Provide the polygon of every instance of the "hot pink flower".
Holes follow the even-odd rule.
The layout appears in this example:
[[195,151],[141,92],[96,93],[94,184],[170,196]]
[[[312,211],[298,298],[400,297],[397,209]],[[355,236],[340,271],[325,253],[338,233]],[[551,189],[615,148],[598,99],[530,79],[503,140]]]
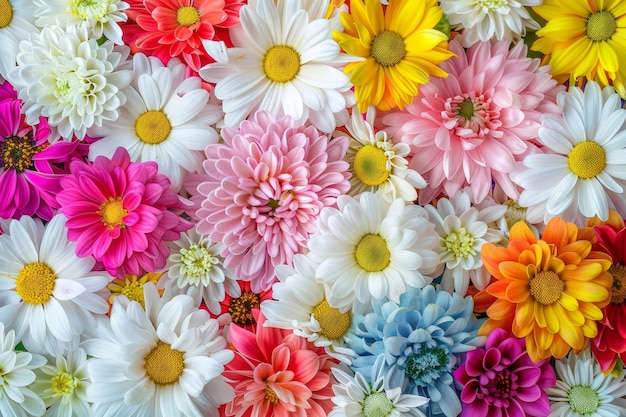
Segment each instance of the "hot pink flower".
[[419,172],[428,181],[428,186],[420,191],[419,202],[426,205],[442,191],[451,196],[467,185],[471,186],[474,202],[479,203],[489,194],[493,179],[512,199],[517,199],[519,191],[507,174],[512,171],[516,161],[522,160],[525,155],[539,150],[532,142],[537,136],[542,114],[561,112],[555,102],[556,92],[562,89],[551,77],[548,67],[539,65],[539,59],[527,58],[527,47],[521,42],[509,50],[509,42],[478,42],[465,51],[458,39],[450,42],[450,49],[458,56],[440,64],[441,69],[450,75],[446,78],[433,78],[430,83],[420,87],[414,102],[402,111],[393,112],[382,119],[388,133],[413,147],[409,167]]
[[93,255],[96,260],[100,261],[108,272],[118,277],[123,277],[127,274],[140,274],[144,271],[155,271],[164,268],[169,251],[165,242],[179,239],[181,232],[193,226],[171,210],[181,208],[179,196],[169,189],[171,183],[164,175],[157,173],[157,164],[153,162],[136,163],[131,161],[127,149],[119,147],[111,159],[101,156],[96,157],[93,164],[77,160],[71,162],[70,167],[71,174],[61,180],[62,189],[57,197],[61,211],[67,217],[68,239],[77,242],[76,252],[79,257]]
[[350,185],[347,179],[348,162],[343,161],[348,145],[347,137],[339,137],[331,140],[313,127],[298,126],[288,115],[278,119],[266,112],[257,112],[251,120],[243,121],[239,128],[225,128],[221,131],[225,144],[207,145],[204,166],[207,176],[206,181],[198,184],[198,192],[206,197],[197,213],[200,220],[197,227],[198,232],[209,236],[211,240],[225,243],[225,248],[221,254],[225,261],[225,267],[234,269],[240,279],[251,282],[252,289],[256,292],[269,289],[274,280],[274,266],[281,264],[291,264],[294,254],[299,252],[315,229],[315,221],[323,207],[334,205],[337,197],[347,191]]
[[331,370],[335,363],[322,349],[316,347],[305,339],[288,331],[264,326],[265,318],[259,310],[254,310],[258,327],[255,333],[234,325],[229,328],[229,338],[235,349],[235,358],[227,365],[223,375],[228,379],[235,390],[235,398],[225,406],[225,416],[247,417],[251,416],[266,417],[326,417],[333,406],[332,400],[333,394],[332,387]]
[[503,329],[496,329],[488,337],[484,349],[478,348],[467,353],[466,360],[454,373],[454,377],[464,386],[461,395],[463,407],[460,417],[488,416],[493,417],[544,417],[550,415],[550,403],[545,389],[556,385],[556,376],[548,359],[537,363],[532,362],[524,347],[524,340],[512,337]]

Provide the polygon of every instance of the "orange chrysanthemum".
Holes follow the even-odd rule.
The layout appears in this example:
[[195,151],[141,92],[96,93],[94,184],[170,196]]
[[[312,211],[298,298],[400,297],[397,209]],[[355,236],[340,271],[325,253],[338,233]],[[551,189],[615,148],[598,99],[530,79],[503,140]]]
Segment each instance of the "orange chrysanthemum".
[[495,279],[485,290],[497,300],[487,309],[488,319],[479,331],[479,335],[486,335],[496,328],[510,329],[515,336],[526,339],[526,346],[532,360],[536,362],[552,357],[563,358],[572,348],[577,352],[584,348],[589,338],[596,337],[598,330],[595,322],[603,318],[602,308],[610,302],[610,291],[613,280],[608,270],[612,265],[610,255],[592,250],[592,242],[581,237],[577,225],[554,217],[547,225],[539,241],[524,222],[517,222],[510,231],[510,244],[505,248],[487,244],[482,247],[481,254],[485,266]]

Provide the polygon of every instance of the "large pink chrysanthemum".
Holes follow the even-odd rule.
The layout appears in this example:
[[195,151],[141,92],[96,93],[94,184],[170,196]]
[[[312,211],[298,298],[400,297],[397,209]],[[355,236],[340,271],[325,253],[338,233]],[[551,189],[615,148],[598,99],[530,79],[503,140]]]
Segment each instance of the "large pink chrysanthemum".
[[471,186],[474,201],[478,203],[488,195],[493,180],[512,198],[517,199],[519,191],[508,176],[517,161],[538,149],[532,142],[537,136],[542,114],[561,112],[555,102],[555,94],[561,89],[551,77],[548,67],[539,65],[539,60],[528,58],[526,47],[522,41],[509,50],[509,42],[478,42],[465,51],[458,39],[450,42],[450,49],[458,56],[441,64],[441,69],[450,75],[446,78],[433,78],[430,83],[421,87],[415,100],[402,111],[394,112],[384,117],[382,121],[391,135],[412,146],[412,155],[409,167],[419,172],[428,181],[428,186],[420,192],[419,203],[427,204],[442,191],[451,196],[467,185]]
[[229,327],[229,340],[235,348],[235,358],[227,365],[223,375],[228,379],[235,390],[235,398],[225,406],[225,415],[239,417],[286,417],[290,416],[303,417],[326,417],[333,406],[331,398],[333,397],[331,371],[335,363],[332,358],[325,353],[323,348],[316,347],[304,338],[296,335],[289,331],[264,326],[265,318],[259,310],[254,310],[258,330],[252,332],[233,325]]
[[[131,22],[123,26],[125,42],[131,46],[133,52],[143,52],[147,55],[156,56],[166,63],[173,57],[179,57],[196,73],[203,66],[214,61],[207,54],[202,44],[203,40],[229,40],[227,29],[239,23],[239,9],[247,2],[243,0],[127,0],[130,6],[126,12]],[[218,36],[215,31],[221,31]]]
[[281,264],[290,264],[295,253],[305,246],[309,236],[315,229],[315,220],[323,207],[334,205],[337,197],[350,189],[347,172],[348,164],[343,160],[348,146],[348,139],[344,137],[330,139],[313,127],[300,126],[287,115],[278,119],[266,112],[257,112],[251,120],[243,121],[238,128],[225,128],[221,131],[225,144],[207,145],[204,166],[207,176],[206,180],[198,185],[198,192],[206,197],[196,215],[200,218],[197,228],[198,232],[209,236],[211,240],[225,243],[225,248],[221,254],[225,259],[225,267],[234,269],[238,277],[249,282],[255,292],[268,289],[274,280],[274,266]]
[[164,268],[169,251],[165,242],[179,239],[181,232],[190,228],[191,224],[170,210],[182,208],[179,197],[175,192],[169,190],[170,182],[164,175],[157,173],[157,164],[153,162],[136,163],[131,161],[127,149],[119,147],[111,159],[101,156],[95,158],[93,164],[77,160],[71,162],[70,167],[71,174],[61,180],[62,189],[57,196],[61,211],[67,217],[68,239],[77,242],[76,252],[79,257],[91,255],[102,264],[109,273],[121,278],[128,274],[140,274],[144,271],[155,271]]

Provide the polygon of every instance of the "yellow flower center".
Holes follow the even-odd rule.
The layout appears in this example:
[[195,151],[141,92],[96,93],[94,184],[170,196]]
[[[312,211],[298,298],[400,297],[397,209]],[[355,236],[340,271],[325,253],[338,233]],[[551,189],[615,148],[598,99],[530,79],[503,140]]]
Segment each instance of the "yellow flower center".
[[66,372],[61,372],[51,378],[51,389],[54,394],[58,396],[65,396],[73,393],[75,389],[79,383],[79,379],[75,378],[70,374]]
[[388,180],[391,171],[390,166],[388,169],[388,159],[384,150],[373,145],[369,144],[361,147],[356,153],[354,158],[353,167],[356,175],[360,181],[367,185],[374,186],[379,186]]
[[0,162],[7,168],[22,172],[33,167],[33,156],[37,153],[42,151],[44,147],[35,145],[37,144],[32,139],[32,132],[25,136],[11,136],[3,139],[5,140],[0,143]]
[[613,277],[612,294],[611,298],[611,302],[615,304],[619,304],[623,303],[626,299],[626,267],[620,263],[612,265],[609,270]]
[[9,0],[0,0],[0,28],[8,27],[11,22],[13,17],[13,9]]
[[121,290],[121,294],[127,297],[129,300],[138,302],[145,308],[144,294],[144,290],[143,285],[140,281],[134,281],[126,284]]
[[467,258],[468,254],[475,255],[478,254],[474,248],[475,239],[472,234],[462,227],[459,230],[450,232],[445,238],[442,243],[446,250],[458,258]]
[[190,26],[200,21],[200,13],[195,7],[191,6],[185,6],[177,10],[177,15],[176,19],[179,24],[183,26]]
[[171,125],[168,118],[162,111],[154,110],[150,110],[140,115],[137,120],[135,126],[135,130],[137,135],[142,142],[149,144],[160,144],[168,138],[171,131]]
[[148,376],[153,380],[155,384],[162,385],[168,385],[176,382],[182,374],[184,369],[184,353],[180,351],[171,348],[170,344],[158,340],[156,347],[149,353],[145,356],[145,369]]
[[123,221],[125,217],[128,213],[123,207],[121,197],[116,198],[110,197],[109,200],[101,204],[100,209],[96,212],[102,217],[102,221],[104,225],[108,227],[109,229],[113,229],[116,225],[122,227],[123,227]]
[[279,403],[279,399],[276,393],[270,386],[266,386],[264,392],[265,390],[265,399],[272,404],[277,404]]
[[373,40],[371,46],[371,55],[378,64],[385,67],[397,65],[403,59],[406,53],[404,41],[402,37],[398,33],[386,30],[376,36]]
[[351,321],[349,313],[342,313],[336,308],[330,306],[328,302],[325,299],[314,308],[313,315],[320,325],[321,329],[320,334],[331,340],[340,338],[345,334],[350,326]]
[[386,241],[378,234],[367,234],[358,242],[355,252],[356,263],[363,269],[368,272],[377,272],[382,271],[390,264],[390,253],[388,249]]
[[254,317],[252,311],[253,308],[260,308],[260,298],[258,294],[250,291],[244,291],[239,298],[231,298],[228,311],[230,313],[233,323],[240,325],[249,325],[255,323]]
[[44,304],[51,298],[55,284],[55,275],[51,268],[46,263],[38,262],[25,265],[19,273],[16,279],[16,293],[22,298],[23,302],[34,304]]
[[596,42],[605,41],[611,38],[611,36],[615,33],[617,26],[615,17],[608,11],[599,11],[590,15],[587,20],[586,29],[586,33],[589,39]]
[[263,61],[263,69],[266,77],[275,82],[282,83],[288,82],[294,79],[299,72],[301,67],[300,56],[294,48],[284,45],[279,45],[273,47],[266,52]]
[[600,404],[600,399],[595,389],[590,386],[577,385],[572,387],[568,392],[568,399],[571,410],[582,416],[591,416],[595,414]]
[[536,274],[530,281],[530,293],[537,302],[544,305],[549,305],[559,300],[564,288],[564,283],[556,273],[552,271],[543,271]]
[[567,159],[570,170],[579,177],[583,179],[590,179],[602,172],[606,164],[606,156],[603,148],[595,142],[591,141],[585,141],[576,145],[568,155]]
[[465,98],[458,107],[457,112],[458,115],[466,120],[471,120],[474,115],[476,110],[474,104],[474,103],[471,98]]

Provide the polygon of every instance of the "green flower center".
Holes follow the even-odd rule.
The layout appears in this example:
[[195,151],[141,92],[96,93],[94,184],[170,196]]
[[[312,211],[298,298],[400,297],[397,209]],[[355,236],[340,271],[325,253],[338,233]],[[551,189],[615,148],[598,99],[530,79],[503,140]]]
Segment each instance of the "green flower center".
[[200,21],[200,13],[195,7],[191,6],[185,6],[177,10],[177,17],[176,19],[179,24],[183,26],[190,26]]
[[472,119],[476,111],[476,109],[473,100],[470,98],[465,98],[457,108],[457,114],[461,117],[468,121]]
[[171,125],[169,119],[162,111],[156,110],[151,110],[142,114],[136,119],[135,130],[138,137],[141,141],[147,144],[159,144],[166,140],[169,136],[171,131]]
[[369,144],[360,148],[356,153],[354,158],[353,167],[356,175],[362,183],[371,186],[379,186],[388,180],[391,170],[388,156],[385,150],[373,145]]
[[13,16],[13,9],[9,0],[0,0],[0,29],[9,26],[12,20]]
[[490,11],[494,11],[504,6],[508,5],[508,4],[507,0],[479,0],[478,3],[483,9],[486,9]]
[[75,390],[79,383],[79,380],[67,372],[61,372],[51,378],[51,389],[54,394],[58,396],[64,396],[68,395],[73,394]]
[[375,234],[366,234],[358,243],[355,250],[355,256],[357,264],[363,269],[368,272],[377,272],[382,271],[390,264],[390,253],[387,246],[387,242],[379,235]]
[[0,167],[4,166],[9,169],[13,169],[21,173],[34,167],[33,156],[43,150],[45,146],[37,146],[35,142],[32,138],[32,132],[30,132],[24,136],[12,136],[5,138],[0,143]]
[[108,14],[108,12],[110,1],[90,0],[70,0],[68,6],[69,10],[74,16],[78,16],[82,19],[93,19],[97,21],[103,21]]
[[389,416],[394,409],[393,403],[389,399],[385,393],[381,392],[375,392],[365,398],[363,402],[363,417],[385,417]]
[[606,163],[606,155],[604,150],[598,143],[591,141],[586,141],[578,144],[571,150],[567,157],[569,168],[574,174],[583,179],[587,179],[594,178],[604,170]]
[[587,20],[586,29],[586,33],[589,39],[596,42],[606,41],[614,34],[617,28],[616,18],[608,11],[599,11],[590,15]]
[[405,46],[403,38],[397,33],[388,30],[384,30],[373,39],[371,46],[371,55],[378,64],[385,67],[397,65],[403,59],[406,54]]
[[198,244],[194,244],[186,249],[184,248],[180,250],[181,260],[181,271],[189,277],[191,282],[196,286],[200,285],[202,278],[206,276],[206,274],[213,270],[214,266],[219,264],[220,262],[219,258],[212,255],[206,247]]
[[467,258],[471,253],[474,257],[477,253],[473,246],[475,242],[474,236],[463,227],[459,228],[461,229],[449,233],[445,238],[442,243],[446,250],[458,258]]
[[330,306],[328,302],[325,299],[314,308],[313,315],[320,325],[321,329],[320,334],[331,340],[340,338],[345,334],[350,326],[351,322],[350,313],[342,313],[336,308]]
[[300,71],[301,65],[300,56],[298,52],[290,46],[282,45],[271,47],[266,53],[263,60],[263,69],[266,77],[275,82],[282,83],[288,82],[294,79]]
[[582,386],[578,385],[571,388],[568,393],[568,396],[570,407],[573,411],[583,416],[589,416],[594,415],[598,408],[600,403],[599,397],[596,391],[590,386]]
[[536,274],[530,281],[530,293],[537,302],[544,305],[550,305],[559,300],[564,288],[564,282],[559,276],[559,275],[552,271],[543,271]]
[[449,355],[446,349],[442,347],[435,347],[431,348],[422,348],[408,357],[405,366],[405,374],[415,382],[417,386],[425,387],[434,383],[443,374],[448,371],[448,367],[450,363]]

